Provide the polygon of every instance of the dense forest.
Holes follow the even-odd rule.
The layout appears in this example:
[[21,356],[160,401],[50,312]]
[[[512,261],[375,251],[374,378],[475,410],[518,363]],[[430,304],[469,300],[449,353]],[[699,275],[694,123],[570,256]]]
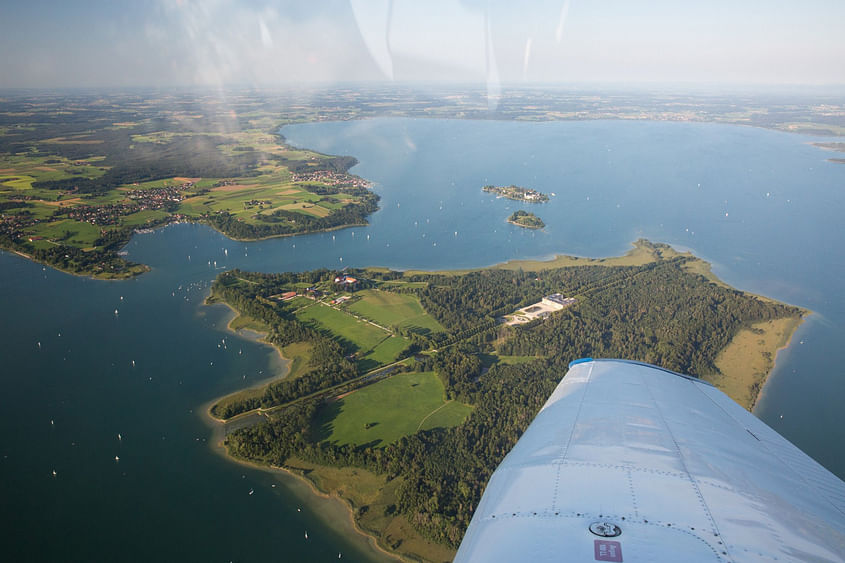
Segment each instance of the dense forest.
[[[399,289],[416,293],[425,307],[449,332],[439,341],[427,341],[433,349],[416,356],[410,369],[434,370],[443,381],[448,396],[475,406],[468,420],[459,427],[422,431],[381,448],[340,446],[317,440],[311,429],[312,418],[320,406],[321,398],[302,402],[281,410],[271,421],[230,433],[227,444],[232,455],[282,466],[290,455],[324,465],[361,467],[400,481],[396,510],[427,538],[454,547],[459,543],[490,475],[526,428],[568,368],[568,362],[581,357],[616,357],[645,361],[694,376],[716,372],[715,356],[741,328],[769,319],[801,315],[800,309],[767,301],[710,282],[702,276],[685,271],[684,264],[693,258],[683,256],[634,267],[580,266],[532,272],[489,269],[458,275],[355,271],[355,275],[377,282],[387,279],[426,282]],[[286,317],[268,305],[258,305],[261,296],[295,280],[321,279],[328,271],[273,276],[248,274],[252,284],[237,284],[238,292],[251,285],[252,299],[240,293],[234,306],[281,324]],[[515,328],[498,323],[497,317],[557,291],[577,298],[577,303],[544,319]],[[533,361],[512,365],[482,360],[497,354],[536,357]],[[277,324],[273,331],[285,330],[286,325]]]
[[545,223],[539,217],[532,213],[521,210],[517,210],[508,217],[507,222],[515,224],[526,228],[539,229],[545,227]]

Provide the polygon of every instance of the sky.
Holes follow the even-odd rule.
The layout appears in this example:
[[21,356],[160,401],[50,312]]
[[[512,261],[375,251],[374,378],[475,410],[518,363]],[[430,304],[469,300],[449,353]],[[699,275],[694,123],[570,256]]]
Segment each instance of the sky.
[[152,0],[112,1],[2,0],[0,10],[0,88],[170,86],[270,86],[311,83],[365,81],[476,82],[494,86],[503,83],[662,83],[779,85],[845,85],[845,1],[839,0],[542,0],[521,2],[510,0],[245,0]]

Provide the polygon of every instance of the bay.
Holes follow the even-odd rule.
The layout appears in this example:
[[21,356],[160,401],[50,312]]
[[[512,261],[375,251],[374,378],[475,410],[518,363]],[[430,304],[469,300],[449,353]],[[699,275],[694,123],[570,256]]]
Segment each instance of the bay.
[[[832,154],[809,145],[810,137],[743,127],[714,124],[602,121],[551,123],[390,119],[364,121],[292,125],[282,131],[291,143],[328,153],[353,155],[361,161],[352,171],[374,182],[382,201],[369,226],[251,243],[234,242],[205,226],[182,224],[135,236],[126,248],[131,259],[152,265],[152,272],[127,282],[104,282],[66,275],[6,253],[0,254],[0,424],[5,438],[0,446],[0,496],[3,500],[3,527],[12,560],[279,560],[372,559],[378,555],[343,528],[344,512],[310,501],[307,492],[268,474],[228,462],[212,446],[213,434],[203,417],[203,406],[214,398],[270,376],[279,365],[275,353],[262,344],[226,332],[228,309],[201,305],[211,280],[225,268],[276,271],[373,265],[428,269],[478,267],[516,258],[549,257],[557,253],[596,256],[619,255],[638,237],[668,243],[711,261],[718,276],[737,287],[815,310],[779,360],[755,414],[841,477],[845,475],[845,417],[839,407],[845,397],[845,234],[840,223],[845,211],[845,166],[826,161]],[[556,194],[548,204],[523,204],[482,193],[481,185],[513,183]],[[519,207],[536,212],[548,225],[541,231],[528,231],[505,223],[507,216]]]

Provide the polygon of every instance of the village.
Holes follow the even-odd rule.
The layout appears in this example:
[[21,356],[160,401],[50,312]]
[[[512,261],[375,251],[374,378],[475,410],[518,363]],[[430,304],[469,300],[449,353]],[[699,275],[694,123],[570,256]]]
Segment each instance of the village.
[[322,170],[323,171],[317,171],[305,173],[292,173],[292,180],[295,182],[316,182],[336,187],[349,187],[364,188],[368,189],[372,187],[372,183],[358,176],[345,173],[340,173]]
[[127,197],[131,199],[139,206],[141,210],[152,210],[161,209],[170,204],[181,202],[185,197],[182,192],[186,191],[194,186],[194,182],[186,182],[177,186],[167,186],[159,188],[140,189],[127,191]]

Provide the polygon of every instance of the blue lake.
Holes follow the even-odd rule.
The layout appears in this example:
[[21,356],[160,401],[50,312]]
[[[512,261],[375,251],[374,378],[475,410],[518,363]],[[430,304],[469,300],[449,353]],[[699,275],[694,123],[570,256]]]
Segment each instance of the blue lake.
[[[487,265],[515,258],[549,257],[557,253],[591,256],[619,255],[638,237],[665,242],[709,260],[718,276],[737,287],[815,310],[779,360],[755,413],[842,478],[845,472],[845,276],[845,166],[826,161],[833,154],[809,145],[809,137],[729,125],[607,121],[548,123],[391,119],[289,126],[282,131],[291,143],[328,153],[354,155],[361,162],[352,171],[374,182],[382,205],[369,226],[253,243],[237,243],[201,225],[175,225],[133,238],[126,249],[130,258],[151,265],[154,271],[129,282],[102,282],[65,275],[9,254],[0,254],[0,389],[0,422],[5,438],[0,446],[0,493],[5,537],[11,538],[10,560],[276,560],[367,559],[376,557],[360,539],[347,539],[341,511],[309,501],[307,492],[275,476],[227,462],[210,445],[214,438],[201,415],[208,400],[270,376],[279,362],[267,347],[225,332],[228,310],[200,305],[211,281],[224,267],[274,271],[378,265],[402,268],[440,269]],[[556,194],[547,205],[524,204],[484,194],[481,185],[513,183]],[[504,221],[518,207],[536,212],[548,225],[541,231],[523,230]]]

